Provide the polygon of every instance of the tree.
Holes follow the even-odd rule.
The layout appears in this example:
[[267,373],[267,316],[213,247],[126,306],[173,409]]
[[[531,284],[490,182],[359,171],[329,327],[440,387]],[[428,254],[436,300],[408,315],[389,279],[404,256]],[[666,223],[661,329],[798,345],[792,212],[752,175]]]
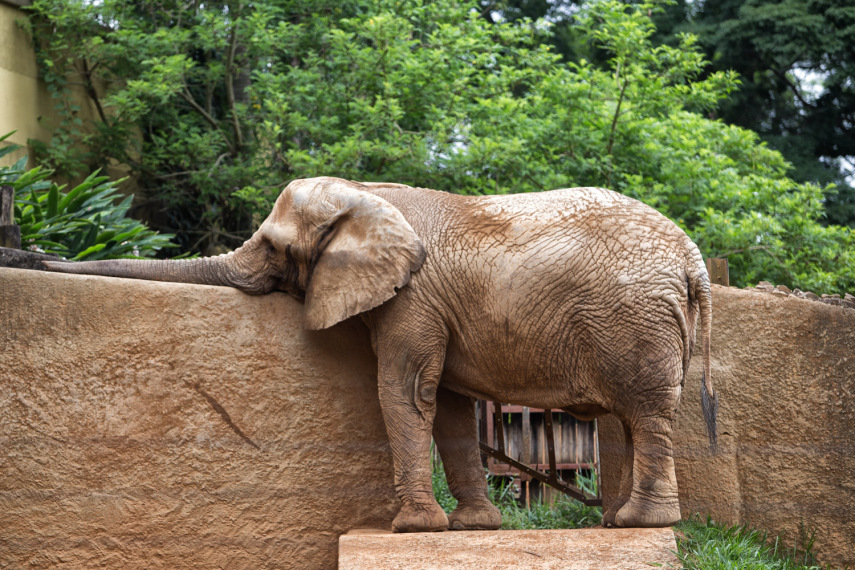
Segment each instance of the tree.
[[[282,183],[297,177],[331,175],[360,180],[389,180],[468,194],[524,192],[579,185],[606,185],[652,204],[686,228],[707,255],[728,255],[738,284],[748,285],[762,279],[823,292],[852,289],[855,279],[853,231],[820,224],[824,188],[790,180],[783,156],[762,144],[755,133],[708,118],[738,85],[730,72],[704,73],[705,63],[694,36],[681,36],[677,45],[653,45],[655,5],[606,1],[589,4],[576,15],[579,53],[594,53],[598,61],[563,62],[549,47],[549,21],[489,21],[477,2],[376,0],[350,4],[303,0],[161,5],[156,14],[139,15],[148,3],[132,4],[117,0],[71,8],[58,0],[36,0],[36,35],[51,69],[74,66],[99,72],[108,87],[103,102],[105,121],[84,138],[91,148],[123,148],[145,187],[184,225],[182,243],[201,247],[196,231],[211,243],[237,244],[250,228],[249,216],[267,212]],[[63,10],[79,11],[96,24],[39,35],[40,26],[63,27]],[[81,49],[61,50],[65,37],[81,42]]]
[[[704,73],[733,70],[741,77],[740,86],[712,112],[726,122],[753,130],[772,147],[780,151],[792,165],[789,176],[798,181],[820,183],[824,188],[825,222],[855,227],[855,188],[851,185],[855,172],[855,92],[851,85],[855,47],[851,39],[855,18],[855,6],[838,0],[737,0],[709,1],[663,0],[652,13],[657,30],[652,37],[653,44],[679,45],[681,34],[690,33],[698,37],[698,44],[711,64]],[[481,0],[482,13],[491,21],[545,18],[551,22],[553,32],[548,41],[566,61],[578,61],[583,58],[605,66],[607,57],[602,50],[581,41],[586,32],[578,26],[577,15],[583,3],[570,0]]]
[[850,79],[855,75],[855,44],[852,40],[852,31],[855,27],[855,5],[837,0],[736,0],[692,2],[682,0],[669,10],[670,19],[658,22],[672,26],[660,36],[663,41],[673,41],[678,33],[690,32],[697,35],[713,70],[733,69],[742,77],[742,85],[720,108],[717,114],[727,122],[753,130],[793,164],[792,176],[795,180],[837,185],[837,191],[827,191],[825,211],[829,222],[855,227],[855,189],[847,178],[855,175],[855,90]]

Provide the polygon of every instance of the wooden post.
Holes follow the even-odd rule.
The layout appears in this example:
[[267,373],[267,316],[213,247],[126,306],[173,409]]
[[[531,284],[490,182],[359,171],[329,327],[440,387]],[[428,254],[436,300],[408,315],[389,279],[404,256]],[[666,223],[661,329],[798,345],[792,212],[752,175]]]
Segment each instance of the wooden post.
[[21,245],[21,238],[20,227],[14,224],[14,190],[12,186],[6,185],[0,186],[0,247],[16,249],[20,249]]
[[706,258],[706,266],[710,279],[711,283],[720,285],[729,286],[729,275],[727,259],[725,258]]
[[532,464],[531,449],[531,440],[530,407],[522,407],[522,432],[521,453],[521,457],[520,461],[526,464]]

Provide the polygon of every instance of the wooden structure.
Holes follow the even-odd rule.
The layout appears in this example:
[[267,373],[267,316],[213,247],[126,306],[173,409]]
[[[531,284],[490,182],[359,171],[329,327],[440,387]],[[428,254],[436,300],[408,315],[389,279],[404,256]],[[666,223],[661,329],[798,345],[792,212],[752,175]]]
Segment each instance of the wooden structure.
[[[498,434],[494,420],[495,406],[493,402],[479,401],[479,429],[481,441],[491,448],[503,448],[508,456],[539,472],[549,472],[549,457],[548,418],[545,410],[514,405],[501,404],[503,434]],[[572,483],[579,471],[598,471],[599,457],[595,421],[583,422],[564,412],[552,411],[552,427],[556,474],[564,480]],[[533,495],[540,495],[547,500],[552,500],[557,493],[514,466],[485,454],[485,465],[491,475],[518,479],[520,483],[520,497],[528,505]]]
[[20,249],[21,243],[21,238],[20,227],[14,224],[14,190],[12,186],[8,185],[0,185],[0,247],[4,247],[14,249]]
[[727,258],[707,258],[705,262],[711,283],[725,286],[729,286],[729,272]]

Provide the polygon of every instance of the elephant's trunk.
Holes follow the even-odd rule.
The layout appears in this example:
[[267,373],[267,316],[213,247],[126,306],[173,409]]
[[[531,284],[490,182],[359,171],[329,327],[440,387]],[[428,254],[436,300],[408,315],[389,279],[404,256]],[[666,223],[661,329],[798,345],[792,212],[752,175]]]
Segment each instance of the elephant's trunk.
[[226,286],[235,287],[249,293],[260,293],[265,291],[255,291],[258,286],[249,270],[245,258],[253,248],[252,239],[235,251],[219,256],[185,260],[168,260],[124,259],[72,262],[50,261],[43,262],[48,270],[67,273],[84,274],[174,282]]

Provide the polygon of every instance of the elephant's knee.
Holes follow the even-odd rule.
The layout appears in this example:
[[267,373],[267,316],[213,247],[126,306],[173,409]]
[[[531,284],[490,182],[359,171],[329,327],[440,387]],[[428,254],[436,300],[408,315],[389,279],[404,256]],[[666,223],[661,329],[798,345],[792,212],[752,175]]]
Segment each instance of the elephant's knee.
[[418,407],[420,408],[424,407],[432,409],[436,406],[438,383],[431,381],[420,381],[417,392]]

